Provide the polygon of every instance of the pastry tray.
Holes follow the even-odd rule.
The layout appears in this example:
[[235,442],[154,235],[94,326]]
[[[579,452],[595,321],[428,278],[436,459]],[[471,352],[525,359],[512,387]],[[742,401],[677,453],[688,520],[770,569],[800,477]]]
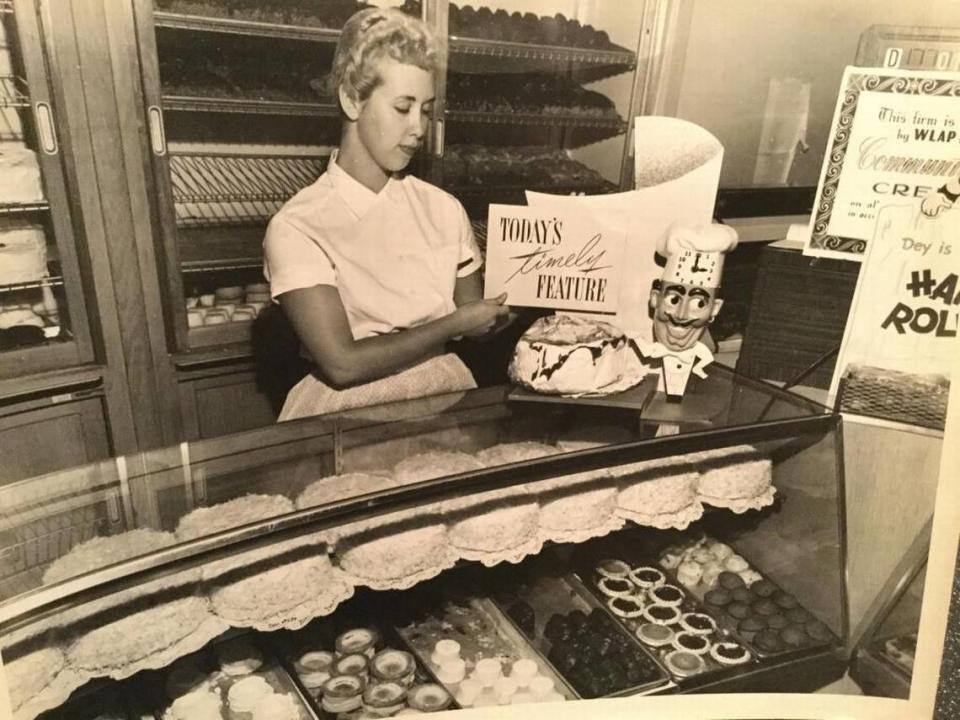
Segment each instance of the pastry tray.
[[[576,583],[608,612],[646,651],[654,656],[676,683],[688,682],[692,679],[707,674],[727,673],[732,674],[755,663],[755,653],[750,653],[751,657],[748,661],[737,665],[724,665],[714,659],[708,651],[701,655],[704,664],[702,670],[684,675],[672,673],[665,661],[667,655],[679,648],[671,644],[658,647],[647,643],[637,634],[637,630],[649,620],[642,617],[636,618],[623,617],[613,612],[609,605],[611,598],[603,594],[598,585],[600,576],[592,570],[590,575],[584,572],[575,577]],[[705,613],[700,603],[681,586],[672,582],[683,594],[683,599],[677,610],[681,613]],[[713,632],[706,636],[710,643],[710,647],[719,642],[736,642],[742,645],[750,652],[750,650],[726,629],[718,625]],[[683,630],[678,621],[667,626],[676,633]],[[640,565],[629,562],[632,568]],[[582,577],[587,577],[591,580],[584,581]]]
[[[352,628],[368,628],[376,632],[379,638],[375,646],[376,651],[387,649],[403,650],[404,643],[392,628],[385,632],[381,625],[365,622],[361,619],[344,622],[338,618],[336,624],[331,623],[329,618],[324,618],[322,623],[313,623],[298,631],[287,631],[271,635],[269,642],[280,663],[313,712],[319,720],[334,720],[341,715],[349,715],[350,713],[338,714],[325,711],[321,705],[322,695],[315,696],[301,681],[295,667],[296,660],[305,653],[312,650],[320,650],[334,652],[336,638],[340,633]],[[426,667],[419,658],[415,656],[414,684],[431,683],[440,684],[434,675]],[[453,700],[448,709],[459,709],[458,705]]]
[[[834,632],[830,630],[831,639],[827,640],[819,640],[805,635],[811,641],[801,646],[787,646],[781,650],[770,651],[759,648],[753,641],[758,633],[741,631],[738,626],[741,621],[721,609],[706,602],[705,596],[710,589],[717,589],[721,586],[710,587],[701,582],[689,587],[679,582],[676,569],[665,569],[659,560],[656,564],[666,575],[671,583],[676,585],[695,597],[702,603],[705,612],[712,616],[721,627],[743,644],[755,655],[762,658],[781,657],[788,654],[805,653],[816,648],[836,645],[839,641]],[[763,579],[775,588],[772,598],[781,595],[793,597],[759,570],[756,565],[747,558],[741,555],[748,564],[748,569],[755,571]],[[803,624],[818,619],[798,602],[795,607],[805,613],[806,617]],[[702,540],[691,542],[687,546],[708,545],[717,541],[705,535]],[[754,602],[761,601],[761,597],[752,593]],[[790,619],[791,626],[798,623]]]
[[897,641],[905,636],[888,636],[877,639],[870,643],[867,651],[878,660],[889,666],[909,680],[912,676],[914,666],[904,663],[902,659],[889,652],[887,647],[888,643]]
[[[491,657],[500,659],[502,664],[511,663],[521,659],[530,659],[536,663],[540,674],[553,679],[555,690],[567,700],[577,699],[578,695],[552,666],[526,639],[523,635],[498,608],[494,602],[487,598],[475,597],[465,601],[444,600],[441,606],[419,620],[396,628],[396,633],[402,638],[419,662],[436,677],[438,666],[431,657],[435,643],[442,639],[453,639],[461,645],[461,657],[466,661],[466,675],[470,676],[478,660]],[[458,685],[445,683],[438,680],[455,697]]]
[[[591,698],[594,696],[579,691],[575,679],[566,675],[549,659],[553,644],[545,635],[546,626],[550,618],[556,615],[568,615],[575,610],[580,611],[588,616],[599,611],[608,619],[613,617],[581,582],[577,576],[568,574],[561,576],[543,574],[531,579],[526,588],[517,593],[514,600],[525,603],[534,610],[535,618],[533,637],[525,633],[511,616],[512,603],[500,602],[501,610],[519,634],[547,659],[556,672],[578,691],[579,696]],[[670,676],[657,657],[643,646],[628,629],[614,622],[613,627],[626,639],[628,647],[645,658],[654,669],[656,676],[646,682],[622,687],[603,696],[610,697],[650,694],[663,690],[670,685]]]
[[[202,670],[208,670],[211,683],[221,691],[222,700],[221,715],[226,720],[251,720],[252,713],[230,711],[227,699],[229,689],[235,682],[254,675],[263,677],[276,693],[292,696],[298,705],[298,720],[319,720],[304,689],[287,671],[267,643],[262,642],[258,633],[229,632],[221,639],[180,661],[194,659]],[[225,642],[234,642],[237,638],[260,651],[264,664],[251,673],[230,677],[219,671],[215,657],[216,647]],[[173,701],[164,690],[170,667],[157,671],[152,671],[140,686],[142,692],[150,693],[155,720],[163,720],[164,714]]]

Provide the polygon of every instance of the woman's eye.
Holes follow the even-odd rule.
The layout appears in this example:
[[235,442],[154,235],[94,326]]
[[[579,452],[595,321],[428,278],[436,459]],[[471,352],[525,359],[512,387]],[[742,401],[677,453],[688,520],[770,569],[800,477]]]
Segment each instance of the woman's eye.
[[408,114],[410,110],[410,106],[395,106],[395,109],[398,113],[403,114]]

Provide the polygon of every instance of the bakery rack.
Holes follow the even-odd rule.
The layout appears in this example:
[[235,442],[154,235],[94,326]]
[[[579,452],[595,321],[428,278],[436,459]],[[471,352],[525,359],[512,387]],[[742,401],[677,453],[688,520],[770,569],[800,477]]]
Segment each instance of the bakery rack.
[[61,275],[49,275],[39,280],[12,284],[0,284],[0,293],[39,289],[46,287],[59,287],[64,285],[63,278]]
[[318,156],[282,156],[216,155],[186,153],[170,155],[170,171],[177,225],[181,227],[195,227],[215,225],[263,223],[279,210],[283,203],[302,188],[313,182],[323,169],[326,159]]
[[591,115],[583,113],[570,112],[557,114],[540,112],[506,110],[495,112],[452,108],[448,108],[446,114],[447,120],[459,122],[515,125],[549,126],[575,127],[605,130],[618,134],[625,132],[627,125],[623,119],[617,116],[603,115]]
[[555,72],[558,66],[564,66],[574,72],[581,70],[588,71],[594,79],[631,70],[636,66],[636,55],[627,49],[612,50],[530,44],[507,41],[451,36],[449,45],[450,53],[450,68],[455,71],[486,72]]
[[166,111],[222,113],[275,115],[306,117],[338,117],[338,107],[330,103],[268,100],[237,98],[207,97],[176,95],[163,95],[163,104]]
[[158,28],[204,32],[307,41],[335,44],[340,36],[340,31],[336,29],[279,24],[226,18],[199,16],[158,11],[154,12],[154,25]]
[[49,210],[49,204],[45,201],[34,201],[32,202],[4,203],[0,202],[0,217],[32,213],[45,212]]
[[0,108],[28,108],[30,105],[29,97],[25,89],[27,85],[24,79],[13,75],[2,75],[0,78]]

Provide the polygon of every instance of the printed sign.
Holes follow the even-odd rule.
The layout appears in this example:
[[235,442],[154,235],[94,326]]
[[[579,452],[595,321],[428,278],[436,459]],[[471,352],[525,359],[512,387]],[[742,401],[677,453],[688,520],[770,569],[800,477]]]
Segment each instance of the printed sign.
[[713,215],[723,156],[723,147],[715,137],[703,128],[684,120],[655,116],[634,118],[635,176],[636,190],[626,192],[588,196],[553,195],[529,191],[525,194],[529,204],[543,214],[561,212],[568,216],[590,214],[612,232],[623,232],[626,238],[624,261],[625,273],[615,317],[604,318],[632,336],[649,341],[653,339],[649,307],[651,283],[660,277],[663,268],[656,263],[656,248],[658,240],[673,223],[696,224],[709,223]]
[[960,325],[960,208],[944,211],[933,217],[922,212],[919,201],[906,205],[886,206],[879,211],[875,234],[871,240],[860,273],[831,389],[831,397],[835,396],[841,380],[850,367],[859,365],[918,376],[940,376],[947,380],[960,349],[957,336]]
[[507,292],[509,305],[607,313],[615,313],[619,302],[625,232],[612,229],[586,212],[557,212],[517,206],[491,205],[489,209],[485,285],[484,295],[489,298]]
[[874,231],[880,208],[894,203],[914,201],[934,192],[946,182],[960,178],[960,74],[949,73],[869,69],[848,67],[844,74],[815,203],[811,236],[804,251],[808,255],[861,260]]

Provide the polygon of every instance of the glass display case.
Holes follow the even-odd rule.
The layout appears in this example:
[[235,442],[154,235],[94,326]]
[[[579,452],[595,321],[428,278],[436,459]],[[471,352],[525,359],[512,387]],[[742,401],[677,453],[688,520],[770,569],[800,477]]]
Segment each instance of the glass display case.
[[0,380],[46,370],[80,365],[91,360],[93,355],[81,285],[71,205],[66,190],[65,150],[61,143],[56,111],[60,101],[52,80],[53,74],[45,49],[41,12],[36,1],[0,2]]
[[[228,697],[236,679],[222,657],[270,671],[262,680],[309,716],[328,717],[331,702],[359,697],[356,685],[325,687],[330,663],[376,650],[382,667],[354,658],[378,679],[365,702],[474,706],[510,698],[554,700],[640,693],[814,689],[843,674],[846,638],[844,496],[839,416],[814,403],[716,367],[676,410],[645,401],[626,407],[594,398],[550,403],[501,386],[345,412],[94,464],[1,487],[3,513],[0,641],[18,718],[34,717],[101,683],[124,696],[150,700],[158,718],[176,699],[171,664],[188,655]],[[243,652],[220,652],[220,644],[248,631]],[[332,675],[357,675],[352,666]]]
[[[165,282],[168,332],[180,353],[250,342],[251,320],[270,299],[262,275],[262,238],[267,221],[291,195],[317,178],[340,138],[340,110],[324,83],[343,22],[354,12],[372,4],[349,0],[284,3],[237,0],[134,0],[146,116],[155,187],[151,200],[158,231],[158,260]],[[437,0],[407,0],[401,4],[381,2],[423,19],[436,30],[447,62],[437,77],[435,116],[423,151],[411,170],[450,191],[465,204],[482,246],[489,202],[524,202],[523,190],[594,193],[620,189],[627,156],[627,119],[631,115],[642,10],[626,4],[585,9],[577,3],[514,2],[476,7]]]
[[869,622],[854,650],[850,674],[867,694],[909,699],[916,652],[925,582],[927,560],[932,524],[932,520],[927,523],[891,575],[879,596]]

